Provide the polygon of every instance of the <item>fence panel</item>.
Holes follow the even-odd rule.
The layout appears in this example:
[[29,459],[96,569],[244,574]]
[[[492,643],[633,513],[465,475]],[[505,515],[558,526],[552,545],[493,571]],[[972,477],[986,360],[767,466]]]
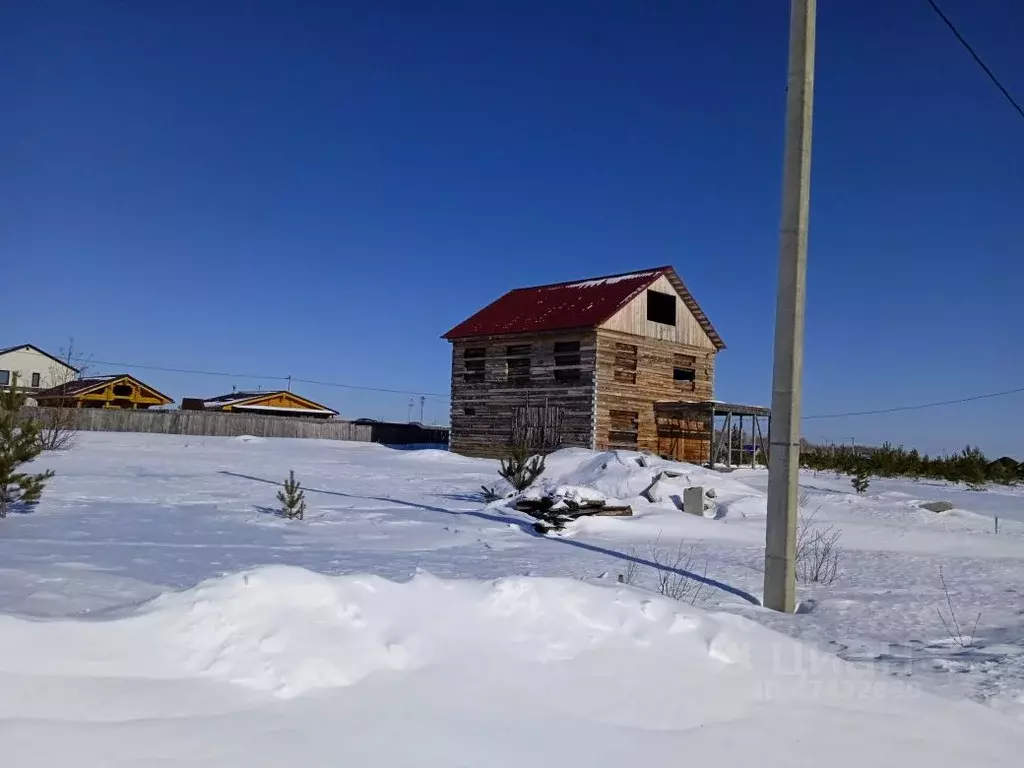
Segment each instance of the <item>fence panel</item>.
[[208,436],[231,436],[250,435],[262,437],[305,438],[371,442],[372,426],[336,419],[309,419],[263,415],[222,413],[205,411],[162,411],[95,409],[59,409],[27,407],[21,411],[32,418],[46,419],[58,411],[71,429],[86,431],[132,432]]

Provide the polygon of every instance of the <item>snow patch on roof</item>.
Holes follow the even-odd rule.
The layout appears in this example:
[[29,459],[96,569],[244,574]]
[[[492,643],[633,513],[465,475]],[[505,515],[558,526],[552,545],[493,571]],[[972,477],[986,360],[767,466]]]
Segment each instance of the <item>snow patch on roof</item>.
[[628,280],[635,280],[644,278],[653,277],[660,272],[652,269],[651,271],[635,272],[617,276],[594,279],[558,285],[544,287],[545,290],[570,288],[585,289],[609,285]]
[[330,414],[335,414],[334,410],[284,406],[248,405],[239,405],[236,410],[253,410],[276,411],[287,411],[301,413]]
[[233,405],[233,404],[243,402],[251,399],[255,396],[253,395],[246,394],[246,396],[230,400],[223,400],[219,399],[213,400],[208,400],[203,402],[204,408],[218,408]]

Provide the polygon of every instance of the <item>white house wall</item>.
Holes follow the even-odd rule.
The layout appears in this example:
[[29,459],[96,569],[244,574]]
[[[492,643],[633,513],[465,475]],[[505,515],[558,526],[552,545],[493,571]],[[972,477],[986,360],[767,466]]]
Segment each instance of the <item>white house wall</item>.
[[40,374],[40,388],[55,386],[77,376],[72,369],[30,348],[23,348],[10,351],[0,355],[0,371],[9,371],[12,379],[17,374],[19,387],[27,390],[32,388],[32,374],[36,373]]

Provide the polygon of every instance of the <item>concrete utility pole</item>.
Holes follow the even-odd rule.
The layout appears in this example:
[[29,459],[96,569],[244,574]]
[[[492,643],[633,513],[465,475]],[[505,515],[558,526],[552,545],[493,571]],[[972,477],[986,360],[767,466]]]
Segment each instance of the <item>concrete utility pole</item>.
[[806,275],[806,257],[809,198],[816,0],[791,0],[791,10],[782,209],[775,336],[765,560],[764,605],[776,611],[791,612],[795,611],[795,552],[800,442],[800,417]]

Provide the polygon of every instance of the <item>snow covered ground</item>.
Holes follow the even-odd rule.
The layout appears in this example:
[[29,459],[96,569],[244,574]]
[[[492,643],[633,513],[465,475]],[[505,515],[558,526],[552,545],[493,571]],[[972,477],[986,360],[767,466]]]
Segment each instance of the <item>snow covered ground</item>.
[[[479,500],[479,485],[496,481],[495,464],[434,450],[397,452],[375,444],[83,433],[77,448],[39,461],[57,472],[37,510],[0,521],[0,753],[11,766],[238,765],[510,766],[515,765],[677,765],[682,756],[721,765],[862,765],[867,762],[937,765],[1015,765],[1024,746],[1024,490],[1003,488],[980,492],[925,482],[874,480],[865,497],[851,495],[848,479],[805,474],[806,508],[816,525],[842,531],[842,561],[833,585],[801,588],[802,612],[786,617],[760,608],[766,477],[761,469],[721,473],[629,454],[566,450],[549,457],[542,487],[581,486],[634,505],[632,518],[586,518],[559,535],[538,536],[525,515]],[[694,577],[706,582],[695,605],[656,596],[653,562],[681,546]],[[286,522],[273,514],[277,486],[291,468],[307,490],[307,520]],[[680,513],[670,497],[692,483],[715,489],[714,505],[703,518]],[[682,473],[656,505],[638,497],[656,471],[669,466]],[[965,635],[980,618],[968,649],[952,641],[940,566]],[[915,506],[920,500],[955,502],[955,510],[937,515]],[[640,568],[633,586],[616,584],[633,562]]]

